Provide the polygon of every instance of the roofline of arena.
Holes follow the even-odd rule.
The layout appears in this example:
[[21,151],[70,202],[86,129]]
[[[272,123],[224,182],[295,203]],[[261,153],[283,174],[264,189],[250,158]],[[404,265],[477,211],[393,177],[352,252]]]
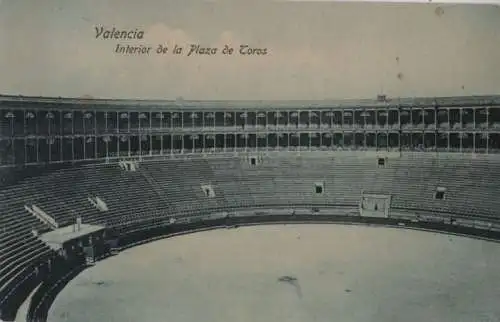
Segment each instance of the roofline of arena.
[[114,107],[120,109],[130,108],[141,109],[192,109],[264,109],[274,108],[279,109],[285,108],[289,109],[336,108],[365,108],[388,107],[468,107],[491,106],[500,106],[500,95],[455,96],[451,97],[418,97],[390,98],[366,99],[318,100],[186,100],[182,99],[172,100],[123,99],[82,98],[9,95],[0,95],[0,105],[14,104],[6,108],[27,108],[19,104],[53,104],[60,108],[68,107],[72,108],[79,107],[97,109]]

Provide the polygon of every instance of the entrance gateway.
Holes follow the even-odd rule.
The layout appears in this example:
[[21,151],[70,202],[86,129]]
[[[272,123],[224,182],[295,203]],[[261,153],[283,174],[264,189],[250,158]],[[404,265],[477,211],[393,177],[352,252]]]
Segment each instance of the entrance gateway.
[[388,218],[389,216],[389,212],[391,201],[391,196],[382,194],[374,194],[366,193],[362,192],[359,208],[361,216],[365,217],[369,217]]

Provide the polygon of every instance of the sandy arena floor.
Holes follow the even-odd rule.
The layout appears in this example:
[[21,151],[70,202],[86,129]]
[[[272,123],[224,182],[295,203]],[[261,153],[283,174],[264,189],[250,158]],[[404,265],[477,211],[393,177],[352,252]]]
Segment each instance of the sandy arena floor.
[[464,238],[417,231],[356,226],[320,225],[284,225],[250,227],[227,230],[216,230],[166,239],[128,250],[85,271],[71,282],[59,295],[49,313],[49,321],[86,322],[90,321],[191,322],[299,321],[378,322],[475,322],[500,321],[500,244]]

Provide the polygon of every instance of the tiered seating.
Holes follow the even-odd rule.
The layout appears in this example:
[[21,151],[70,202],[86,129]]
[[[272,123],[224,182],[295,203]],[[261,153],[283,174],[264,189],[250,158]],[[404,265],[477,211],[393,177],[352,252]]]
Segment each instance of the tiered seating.
[[85,194],[76,183],[80,181],[82,177],[85,178],[84,172],[80,168],[68,169],[57,171],[36,177],[26,179],[16,186],[22,191],[16,197],[27,206],[35,205],[57,221],[62,226],[74,222],[77,215],[87,218],[92,215],[95,210],[91,208]]
[[16,194],[22,194],[23,192],[17,189],[12,189],[6,191],[0,202],[1,206],[0,211],[0,304],[8,299],[8,296],[15,290],[28,278],[33,274],[33,267],[45,262],[54,255],[53,251],[36,237],[32,234],[32,230],[44,231],[48,229],[35,217],[24,210],[24,205],[23,201],[16,198]]
[[[497,183],[500,176],[496,170],[499,161],[489,157],[454,157],[430,155],[426,156],[419,155],[417,160],[412,155],[389,159],[385,167],[379,167],[375,156],[353,155],[319,155],[309,156],[305,154],[301,156],[280,156],[264,157],[261,163],[255,166],[250,165],[245,159],[234,158],[210,159],[210,164],[214,171],[217,184],[224,192],[229,204],[234,207],[262,205],[294,205],[302,204],[325,205],[357,205],[360,199],[361,192],[392,195],[392,207],[396,208],[465,215],[498,218],[499,203],[496,198],[491,198],[492,191],[499,191],[500,187]],[[433,198],[438,187],[446,188],[445,199],[440,201]],[[325,191],[321,194],[316,194],[313,189],[315,182],[325,182]]]
[[[16,197],[25,204],[36,204],[63,226],[74,221],[75,215],[82,215],[84,222],[114,225],[127,221],[135,221],[150,217],[192,215],[201,211],[218,211],[223,209],[262,206],[324,205],[333,206],[340,205],[357,206],[362,192],[392,195],[392,207],[452,213],[474,216],[496,216],[499,204],[491,197],[491,191],[497,191],[496,180],[499,176],[495,170],[498,161],[487,159],[451,158],[431,156],[415,158],[411,155],[389,159],[385,167],[379,167],[375,157],[362,154],[324,154],[311,155],[279,154],[263,157],[257,165],[251,165],[246,158],[235,157],[195,158],[148,162],[143,162],[135,173],[124,171],[115,165],[97,165],[65,170],[25,180],[17,186],[21,193]],[[98,196],[109,206],[109,211],[103,213],[91,206],[87,199],[88,196]],[[435,200],[434,195],[437,187],[447,188],[445,200]],[[215,193],[215,198],[206,197],[201,185],[210,185]],[[315,183],[324,183],[325,188],[322,194],[315,193]]]
[[[435,211],[474,216],[498,217],[499,201],[493,197],[500,188],[498,184],[499,175],[497,171],[499,162],[489,157],[483,157],[475,159],[465,158],[420,158],[416,159],[407,158],[391,161],[389,167],[394,170],[393,189],[389,190],[393,195],[393,207],[404,208],[411,208],[431,211]],[[434,200],[434,194],[437,187],[446,188],[445,200]]]
[[[214,185],[215,181],[214,175],[206,160],[199,158],[200,159],[180,160],[172,160],[165,162],[142,163],[138,171],[150,180],[149,181],[156,191],[160,191],[157,197],[167,201],[173,214],[193,214],[210,209],[216,211],[225,207],[225,201],[223,192]],[[203,185],[211,186],[215,195],[213,198],[207,197],[202,188]]]
[[[361,192],[366,184],[366,181],[376,174],[377,165],[373,159],[354,157],[340,158],[329,156],[318,157],[305,154],[292,156],[283,155],[263,158],[261,163],[254,166],[250,164],[244,159],[234,159],[230,158],[210,160],[218,186],[223,189],[229,203],[234,207],[264,205],[276,205],[289,206],[301,204],[306,205],[347,205],[356,206],[359,201]],[[325,189],[322,194],[316,194],[315,189],[315,183],[325,183]]]
[[[81,216],[84,223],[113,225],[121,222],[142,219],[165,210],[168,206],[163,204],[151,188],[150,184],[139,173],[129,172],[125,173],[116,165],[93,165],[80,168],[67,169],[25,180],[19,185],[20,194],[16,197],[25,205],[36,205],[53,218],[62,226],[74,223],[77,216]],[[97,196],[108,205],[109,211],[102,212],[91,205],[87,197]]]
[[107,204],[109,210],[105,212],[98,211],[92,218],[91,222],[106,224],[111,226],[125,222],[132,222],[150,217],[160,211],[163,211],[163,207],[151,186],[138,172],[126,172],[122,170],[115,164],[112,165],[102,165],[95,167],[90,166],[83,169],[83,177],[77,184],[86,197],[89,195],[98,196]]
[[[43,232],[51,228],[24,209],[25,205],[37,205],[61,226],[72,223],[77,215],[82,216],[84,223],[103,224],[114,227],[155,219],[163,220],[198,217],[203,218],[211,214],[247,207],[340,207],[357,209],[362,192],[392,195],[391,208],[411,212],[445,213],[479,220],[500,221],[500,198],[495,198],[500,190],[499,160],[492,156],[463,156],[456,154],[408,154],[398,157],[390,157],[384,167],[379,165],[376,157],[362,152],[309,153],[274,153],[259,157],[255,166],[248,162],[248,157],[224,156],[192,157],[140,163],[137,171],[125,171],[115,164],[88,165],[45,173],[37,177],[26,178],[0,193],[0,306],[14,290],[22,288],[22,283],[34,274],[34,267],[54,256],[53,252],[31,233],[32,229]],[[98,210],[86,199],[96,195],[106,203],[108,211]],[[445,200],[433,199],[437,187],[446,188]],[[212,187],[215,196],[208,196],[202,188],[204,185]],[[324,184],[324,190],[321,194],[315,191],[315,183]]]
[[[114,164],[86,166],[58,171],[25,180],[17,186],[18,207],[35,204],[51,216],[62,226],[74,222],[75,215],[80,215],[86,223],[114,225],[125,222],[157,217],[191,216],[204,211],[213,212],[244,207],[305,205],[312,206],[357,206],[362,192],[392,195],[392,208],[444,212],[472,216],[496,217],[500,204],[496,198],[491,198],[492,191],[498,191],[496,166],[499,162],[487,157],[473,159],[431,155],[423,156],[404,155],[398,158],[390,158],[384,168],[379,166],[375,157],[362,154],[322,153],[308,154],[274,154],[262,157],[256,165],[251,165],[245,157],[195,157],[158,161],[142,162],[136,172],[124,171]],[[95,209],[86,198],[96,195],[107,204],[109,210],[105,212]],[[445,200],[435,200],[434,196],[437,186],[446,188]],[[213,188],[214,197],[208,197],[202,189],[203,184]],[[324,183],[324,191],[320,194],[315,192],[315,183]]]

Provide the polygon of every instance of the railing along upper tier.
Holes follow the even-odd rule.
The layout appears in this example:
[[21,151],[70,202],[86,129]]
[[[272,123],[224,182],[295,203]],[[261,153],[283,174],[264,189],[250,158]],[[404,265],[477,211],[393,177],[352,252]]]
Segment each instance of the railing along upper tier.
[[484,153],[497,153],[500,149],[500,99],[496,96],[481,97],[407,98],[383,101],[369,100],[294,102],[232,101],[155,101],[76,99],[58,98],[34,98],[10,96],[0,96],[0,139],[1,165],[16,165],[73,162],[87,160],[105,160],[122,157],[142,157],[189,153],[209,153],[243,151],[308,151],[365,150],[388,151],[422,151]]

